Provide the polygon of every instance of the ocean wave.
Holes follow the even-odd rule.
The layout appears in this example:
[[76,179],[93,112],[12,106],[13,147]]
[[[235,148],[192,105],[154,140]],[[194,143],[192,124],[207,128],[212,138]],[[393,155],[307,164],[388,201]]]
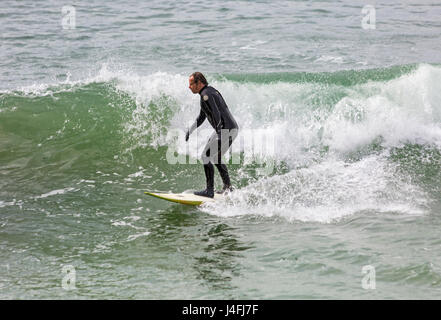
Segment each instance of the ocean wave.
[[[265,194],[257,212],[285,212],[287,219],[314,219],[318,221],[328,221],[364,210],[387,208],[418,213],[424,212],[434,194],[426,191],[434,188],[431,179],[413,179],[415,170],[403,170],[408,162],[429,172],[438,165],[438,157],[428,157],[420,150],[441,150],[441,67],[423,64],[417,66],[392,67],[376,77],[373,71],[346,71],[333,74],[284,74],[259,77],[243,75],[209,75],[209,83],[221,91],[240,126],[239,136],[234,144],[233,153],[240,154],[240,163],[233,168],[233,179],[240,189],[229,212],[253,213],[257,211],[248,202],[259,194]],[[68,173],[82,178],[84,170],[104,170],[130,163],[135,157],[165,168],[168,149],[173,147],[177,154],[198,158],[210,130],[207,122],[190,137],[195,148],[190,150],[184,140],[169,136],[172,130],[184,132],[199,114],[199,98],[188,90],[188,75],[163,73],[144,75],[112,69],[105,65],[97,75],[83,80],[35,86],[0,94],[0,128],[3,146],[0,157],[5,178],[10,183],[28,183],[30,179],[43,179],[31,174],[36,167],[48,177]],[[271,147],[261,149],[257,155],[255,140],[270,141]],[[274,169],[257,173],[260,164],[274,162]],[[404,153],[396,152],[412,145],[420,146]],[[329,214],[324,214],[323,207],[327,207]],[[261,189],[274,184],[274,188]],[[314,218],[314,212],[321,212]]]

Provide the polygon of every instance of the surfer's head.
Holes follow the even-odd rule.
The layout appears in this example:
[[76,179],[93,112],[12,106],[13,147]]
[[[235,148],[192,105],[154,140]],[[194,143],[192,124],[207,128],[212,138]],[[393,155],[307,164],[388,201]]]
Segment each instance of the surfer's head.
[[189,76],[189,87],[191,91],[195,94],[199,93],[203,87],[207,85],[208,84],[206,79],[204,75],[200,72],[195,72]]

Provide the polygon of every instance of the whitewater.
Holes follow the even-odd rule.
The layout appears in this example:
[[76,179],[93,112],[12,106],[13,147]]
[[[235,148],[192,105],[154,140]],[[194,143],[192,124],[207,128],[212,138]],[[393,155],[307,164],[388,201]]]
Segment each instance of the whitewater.
[[[376,2],[376,29],[363,29],[363,2],[206,2],[195,12],[192,1],[128,3],[94,0],[74,3],[75,28],[65,28],[63,6],[55,0],[43,3],[5,1],[0,16],[2,35],[0,86],[0,299],[440,299],[441,270],[439,229],[441,225],[441,79],[439,28],[439,5],[431,2]],[[188,76],[195,71],[204,71],[210,84],[221,92],[241,129],[226,160],[235,191],[220,201],[197,207],[182,206],[146,196],[143,191],[188,192],[203,189],[205,182],[200,154],[213,129],[206,122],[185,142],[184,135],[199,113],[199,97],[188,90]],[[223,182],[215,172],[215,187],[220,188]],[[374,270],[375,277],[366,285],[366,275]]]

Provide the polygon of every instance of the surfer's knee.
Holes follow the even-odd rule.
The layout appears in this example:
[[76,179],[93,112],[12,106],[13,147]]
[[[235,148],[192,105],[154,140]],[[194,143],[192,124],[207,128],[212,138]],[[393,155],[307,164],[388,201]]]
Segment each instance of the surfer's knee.
[[211,158],[210,157],[205,154],[207,153],[203,153],[201,157],[202,164],[206,165],[207,164],[211,161]]

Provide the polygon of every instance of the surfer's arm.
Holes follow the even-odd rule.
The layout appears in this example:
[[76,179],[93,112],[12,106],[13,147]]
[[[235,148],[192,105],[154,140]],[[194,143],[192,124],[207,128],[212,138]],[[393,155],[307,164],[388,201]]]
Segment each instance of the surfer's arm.
[[200,113],[196,120],[193,124],[188,130],[186,136],[186,142],[188,139],[190,134],[205,121],[206,117],[205,113],[201,109]]

